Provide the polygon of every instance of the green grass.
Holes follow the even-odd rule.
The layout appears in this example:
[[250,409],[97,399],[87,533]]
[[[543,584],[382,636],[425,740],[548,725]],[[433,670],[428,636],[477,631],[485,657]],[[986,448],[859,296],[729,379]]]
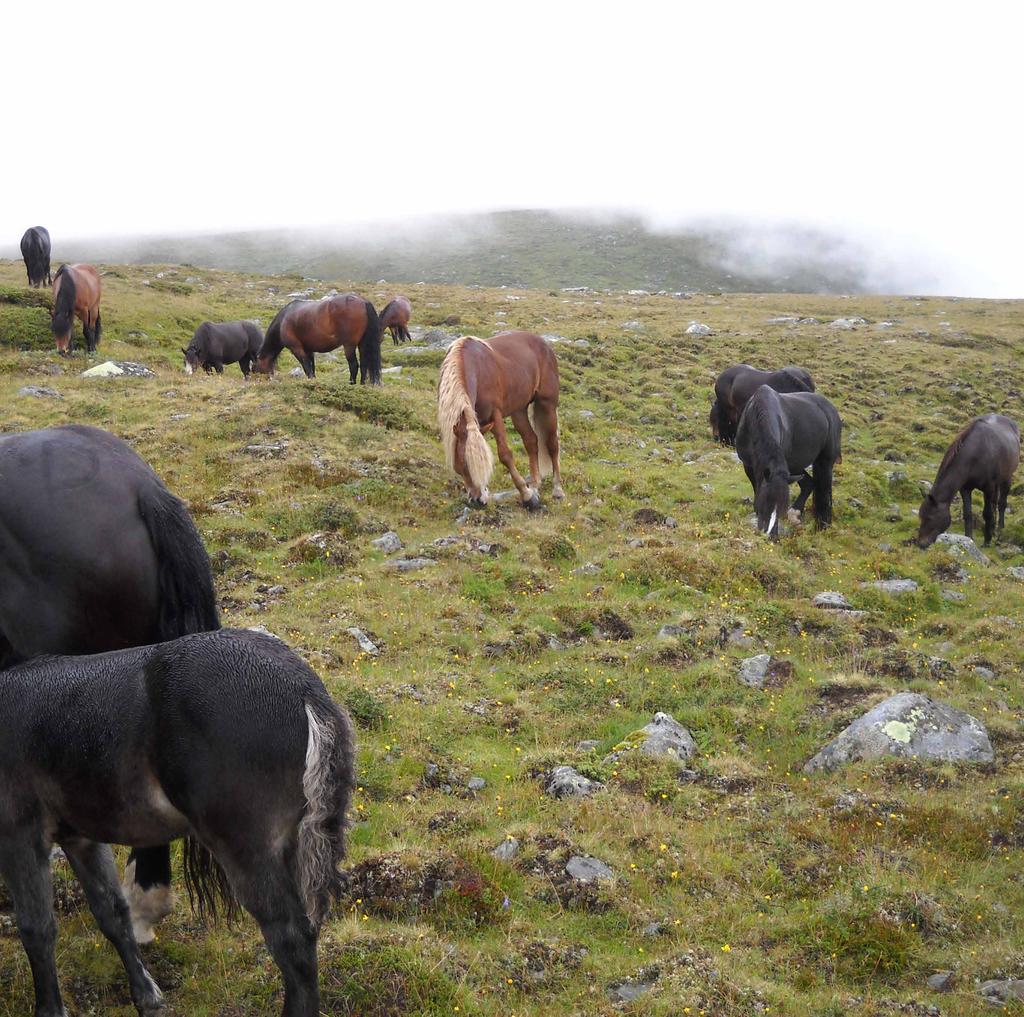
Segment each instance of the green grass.
[[[110,266],[105,273],[101,358],[140,360],[156,371],[155,380],[83,380],[84,355],[61,361],[51,350],[46,301],[23,290],[21,263],[0,262],[0,397],[7,431],[83,420],[123,435],[191,507],[213,560],[224,622],[264,626],[291,642],[357,722],[360,770],[349,864],[377,877],[337,906],[320,941],[325,1013],[335,1014],[610,1015],[609,987],[629,977],[657,975],[652,991],[618,1013],[728,1017],[891,1014],[913,1003],[968,1017],[992,1012],[973,991],[974,979],[1024,974],[1024,780],[1022,587],[1006,570],[1024,563],[1024,502],[1015,488],[1005,534],[987,567],[969,564],[964,604],[943,601],[945,551],[907,547],[921,490],[961,422],[993,409],[1020,418],[1024,314],[1016,302],[786,295],[655,297],[423,285],[411,288],[415,324],[459,316],[461,331],[486,335],[500,324],[588,339],[588,348],[558,344],[565,501],[534,515],[506,502],[456,522],[463,505],[459,484],[446,471],[432,420],[438,360],[384,349],[385,364],[403,363],[379,390],[349,389],[345,360],[320,359],[316,383],[290,377],[287,352],[276,380],[181,375],[181,347],[201,319],[256,317],[264,324],[301,280],[171,266]],[[846,423],[831,532],[800,528],[772,547],[750,529],[749,486],[731,452],[712,444],[706,423],[711,382],[733,361],[805,364]],[[944,699],[984,719],[993,735],[997,762],[982,768],[885,761],[806,779],[799,768],[826,740],[884,696],[908,687]],[[233,929],[199,927],[182,903],[147,954],[176,1014],[228,1017],[276,1012],[278,976],[249,919]],[[122,971],[62,873],[60,968],[71,1014],[131,1014]],[[690,728],[700,748],[697,782],[681,784],[669,766],[628,753],[612,765],[603,758],[660,709]],[[31,979],[18,940],[0,925],[0,1017],[31,1011]],[[600,794],[578,804],[546,798],[540,773],[564,761],[607,784]],[[568,853],[593,853],[616,871],[616,885],[581,893],[561,876]],[[758,651],[791,661],[792,671],[761,693],[736,681],[738,660]],[[387,529],[437,564],[404,576],[389,570],[370,540]],[[767,325],[778,314],[894,320],[889,330]],[[831,588],[870,613],[860,622],[823,615],[810,598]],[[858,584],[892,576],[917,579],[918,593],[894,600]],[[960,976],[953,996],[931,998],[924,984],[930,970],[949,967]],[[512,866],[496,863],[489,851],[510,834],[523,845]],[[340,278],[322,287],[355,288],[380,304],[389,290]],[[348,626],[371,632],[380,656],[362,654]],[[61,400],[18,396],[26,383],[58,389]],[[683,334],[691,319],[707,321],[717,334],[701,340]],[[738,627],[754,641],[748,649],[722,639]],[[857,790],[855,808],[836,808],[837,797]],[[683,627],[678,637],[657,636],[668,622]],[[492,489],[511,487],[499,465]]]

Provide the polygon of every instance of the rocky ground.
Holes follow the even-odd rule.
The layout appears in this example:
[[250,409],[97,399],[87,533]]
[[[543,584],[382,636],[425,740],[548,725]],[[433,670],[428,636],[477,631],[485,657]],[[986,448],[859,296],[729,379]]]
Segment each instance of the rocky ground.
[[[345,892],[321,939],[326,1014],[604,1014],[972,1015],[1019,1007],[1024,977],[1022,861],[1024,501],[1015,486],[1003,538],[987,549],[954,535],[925,552],[909,545],[916,507],[953,433],[974,414],[997,410],[1021,419],[1022,310],[1016,303],[945,299],[608,293],[407,286],[417,327],[411,349],[386,346],[382,389],[349,388],[344,360],[321,358],[315,384],[293,377],[287,353],[276,381],[181,375],[179,350],[201,319],[269,318],[289,295],[352,285],[174,267],[106,267],[100,355],[59,360],[47,339],[46,295],[23,290],[21,264],[0,262],[0,393],[5,431],[87,421],[126,437],[191,507],[212,557],[225,623],[266,627],[308,658],[360,727],[360,775]],[[561,359],[565,502],[528,515],[510,498],[471,513],[444,467],[432,417],[437,369],[451,337],[522,326],[547,334]],[[807,366],[846,424],[830,533],[795,524],[777,547],[752,531],[749,486],[731,450],[714,445],[707,427],[709,389],[718,370],[734,361]],[[201,928],[181,904],[147,954],[175,1013],[229,1017],[274,1013],[278,977],[253,926]],[[86,912],[72,878],[58,863],[62,974],[71,1014],[131,1014],[121,969]],[[0,1017],[29,1011],[31,980],[0,889]],[[396,289],[371,283],[357,288],[381,305]],[[81,376],[109,359],[124,373]]]

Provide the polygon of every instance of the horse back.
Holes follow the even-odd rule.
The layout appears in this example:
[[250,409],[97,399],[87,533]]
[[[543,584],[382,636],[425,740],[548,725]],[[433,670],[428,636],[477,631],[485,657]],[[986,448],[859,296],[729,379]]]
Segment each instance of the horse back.
[[557,358],[550,345],[538,334],[522,331],[500,332],[486,340],[478,340],[476,344],[486,350],[486,354],[470,343],[471,350],[479,354],[476,359],[486,366],[484,377],[486,386],[494,393],[500,393],[497,403],[506,415],[524,408],[536,397],[558,404],[559,380]]
[[76,299],[76,308],[93,308],[99,304],[101,295],[101,283],[99,273],[91,264],[74,264],[66,266],[66,270],[70,273],[75,285]]

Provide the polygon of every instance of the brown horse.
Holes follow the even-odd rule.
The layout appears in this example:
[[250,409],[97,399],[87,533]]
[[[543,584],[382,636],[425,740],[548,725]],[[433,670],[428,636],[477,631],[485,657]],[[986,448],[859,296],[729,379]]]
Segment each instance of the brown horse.
[[[484,340],[468,335],[453,342],[441,366],[438,400],[438,420],[447,463],[463,480],[471,505],[484,506],[489,500],[488,484],[493,470],[493,457],[483,434],[493,430],[501,462],[507,468],[525,506],[532,509],[540,507],[539,488],[542,477],[552,474],[554,498],[564,498],[560,475],[558,424],[559,379],[557,360],[551,348],[539,335],[511,330]],[[508,415],[524,442],[530,463],[529,485],[516,470],[503,421]]]
[[51,313],[51,327],[58,353],[65,356],[70,350],[73,319],[76,314],[82,322],[87,351],[94,352],[99,344],[102,328],[100,314],[101,287],[99,274],[93,266],[86,264],[62,264],[53,278],[53,309]]
[[990,414],[976,417],[962,429],[948,449],[940,465],[934,484],[920,506],[917,544],[924,549],[949,527],[951,520],[950,504],[958,492],[961,496],[965,535],[973,538],[972,491],[979,488],[983,493],[984,543],[989,544],[994,533],[997,511],[999,530],[1004,526],[1006,505],[1012,477],[1019,463],[1020,453],[1020,434],[1017,424],[1005,416]]
[[382,330],[386,329],[390,331],[394,344],[409,341],[411,337],[408,327],[411,315],[411,303],[406,297],[399,295],[389,302],[381,312],[380,319]]
[[[314,353],[332,351],[343,345],[350,370],[350,383],[355,384],[357,372],[361,372],[360,383],[381,384],[381,327],[377,313],[372,303],[354,294],[342,294],[315,300],[295,300],[280,310],[270,325],[257,357],[257,370],[270,375],[284,346],[290,349],[298,360],[308,378],[315,378]],[[357,360],[356,348],[361,354]]]

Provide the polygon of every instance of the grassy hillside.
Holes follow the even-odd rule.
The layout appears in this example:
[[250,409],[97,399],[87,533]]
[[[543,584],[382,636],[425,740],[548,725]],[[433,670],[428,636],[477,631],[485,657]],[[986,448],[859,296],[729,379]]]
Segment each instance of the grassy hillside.
[[[191,506],[212,558],[225,623],[266,626],[303,653],[358,722],[360,778],[350,856],[353,894],[336,909],[320,941],[325,1013],[336,1015],[589,1015],[853,1017],[990,1014],[974,980],[1024,974],[1024,719],[1022,586],[1007,569],[1024,563],[1024,499],[1017,483],[1003,541],[958,584],[947,552],[907,547],[921,490],[959,424],[980,411],[1001,410],[1020,419],[1024,310],[1013,302],[767,295],[663,297],[413,286],[414,323],[485,335],[503,325],[554,333],[587,345],[560,344],[565,501],[532,516],[508,501],[460,520],[462,492],[444,466],[432,417],[439,353],[407,354],[385,347],[385,366],[402,365],[378,391],[348,387],[344,362],[321,359],[315,384],[287,375],[245,383],[234,367],[220,377],[183,377],[178,350],[202,318],[269,317],[302,280],[187,268],[107,267],[102,357],[143,362],[156,379],[83,380],[84,357],[57,359],[38,298],[22,289],[22,265],[0,262],[0,397],[5,431],[84,421],[123,435]],[[705,419],[715,373],[732,361],[807,366],[846,423],[831,532],[800,528],[773,547],[750,529],[749,487],[731,451],[712,444]],[[203,929],[181,904],[146,954],[175,1015],[249,1017],[277,1012],[279,981],[253,923]],[[997,760],[981,767],[885,761],[806,778],[800,768],[816,749],[879,699],[910,688],[965,708],[989,726]],[[60,966],[71,1015],[132,1013],[121,968],[62,870]],[[604,756],[660,709],[689,727],[700,747],[691,781],[653,759]],[[31,978],[0,893],[0,1017],[30,1012]],[[541,775],[562,762],[606,783],[605,791],[577,803],[545,797]],[[398,575],[369,541],[389,528],[435,565]],[[614,884],[581,889],[563,875],[569,853],[592,854],[614,870]],[[764,692],[737,681],[739,660],[763,651],[782,661]],[[820,590],[842,591],[866,616],[844,619],[811,606]],[[858,584],[891,576],[917,579],[918,592],[895,599]],[[635,1003],[615,1005],[609,991],[631,977],[652,985]],[[925,978],[946,967],[959,977],[952,996],[932,995]],[[358,625],[382,648],[378,657],[362,654],[346,628]],[[509,835],[522,844],[511,864],[490,854]],[[826,323],[858,314],[870,324],[839,331]],[[715,329],[710,339],[684,335],[693,318]],[[53,388],[60,398],[18,395],[25,384]],[[380,304],[388,293],[366,283],[357,288]],[[778,316],[815,317],[824,324],[770,321]],[[964,592],[962,603],[942,599],[944,587]],[[499,466],[492,488],[511,487]]]
[[797,292],[897,292],[928,288],[922,276],[908,278],[906,269],[883,268],[869,253],[834,236],[808,230],[737,230],[710,226],[655,233],[638,218],[625,216],[583,219],[542,211],[508,211],[436,220],[374,224],[356,233],[343,229],[267,231],[174,237],[103,239],[64,242],[54,233],[54,260],[190,264],[246,272],[291,272],[319,279],[345,278],[450,284],[547,288],[587,286],[658,291]]

